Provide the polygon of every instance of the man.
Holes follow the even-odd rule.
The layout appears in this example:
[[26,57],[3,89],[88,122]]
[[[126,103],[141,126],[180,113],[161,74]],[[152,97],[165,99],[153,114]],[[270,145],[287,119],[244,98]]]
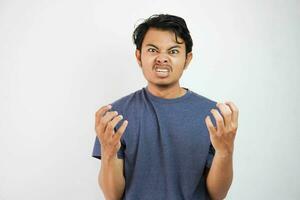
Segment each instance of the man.
[[173,15],[161,14],[152,16],[135,28],[133,39],[136,46],[136,59],[148,83],[147,86],[116,101],[110,105],[101,107],[96,113],[95,125],[96,137],[92,156],[101,159],[101,167],[98,179],[99,185],[107,200],[123,199],[130,200],[179,200],[220,199],[225,198],[232,182],[233,172],[232,160],[234,143],[238,122],[238,109],[232,102],[220,103],[215,102],[188,89],[180,86],[179,80],[182,74],[192,59],[192,39],[184,19]]

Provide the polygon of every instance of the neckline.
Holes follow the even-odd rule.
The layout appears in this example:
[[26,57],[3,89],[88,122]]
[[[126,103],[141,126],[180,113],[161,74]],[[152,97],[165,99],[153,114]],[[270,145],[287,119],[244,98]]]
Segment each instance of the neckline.
[[147,86],[143,87],[143,89],[147,95],[152,100],[156,102],[163,103],[173,103],[185,100],[186,99],[192,94],[192,91],[187,88],[183,87],[182,88],[186,89],[186,93],[183,95],[179,97],[169,99],[160,97],[154,95],[149,91]]

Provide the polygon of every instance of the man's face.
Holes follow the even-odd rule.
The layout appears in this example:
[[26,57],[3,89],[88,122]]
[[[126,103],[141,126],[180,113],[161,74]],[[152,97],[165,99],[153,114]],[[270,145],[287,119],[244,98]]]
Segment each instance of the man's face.
[[185,42],[181,38],[177,37],[177,39],[181,44],[176,43],[175,33],[173,32],[150,28],[147,32],[145,36],[142,44],[141,51],[136,50],[136,57],[139,64],[142,69],[143,73],[149,84],[159,87],[171,87],[178,84],[180,78],[183,72],[186,68],[190,61],[192,57],[192,53],[191,52],[186,56]]

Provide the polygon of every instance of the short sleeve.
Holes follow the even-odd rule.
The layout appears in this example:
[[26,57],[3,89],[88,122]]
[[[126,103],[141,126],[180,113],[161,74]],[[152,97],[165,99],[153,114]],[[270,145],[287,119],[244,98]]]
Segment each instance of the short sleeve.
[[[98,138],[96,136],[95,139],[93,148],[92,157],[96,158],[101,159],[101,145]],[[120,159],[124,159],[125,155],[124,153],[125,149],[125,145],[123,143],[121,139],[121,146],[118,152],[117,153],[117,157]]]
[[213,144],[210,144],[209,151],[206,161],[206,167],[209,168],[210,168],[213,160],[213,158],[215,154],[215,150],[213,146],[211,145]]

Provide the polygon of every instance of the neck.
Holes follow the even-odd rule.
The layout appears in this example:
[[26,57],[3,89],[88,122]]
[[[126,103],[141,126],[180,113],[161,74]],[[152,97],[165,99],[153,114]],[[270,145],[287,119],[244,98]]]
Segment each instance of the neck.
[[167,99],[177,98],[182,96],[186,93],[186,89],[180,87],[179,83],[175,85],[170,87],[161,87],[156,85],[148,84],[147,88],[150,93],[155,96]]

